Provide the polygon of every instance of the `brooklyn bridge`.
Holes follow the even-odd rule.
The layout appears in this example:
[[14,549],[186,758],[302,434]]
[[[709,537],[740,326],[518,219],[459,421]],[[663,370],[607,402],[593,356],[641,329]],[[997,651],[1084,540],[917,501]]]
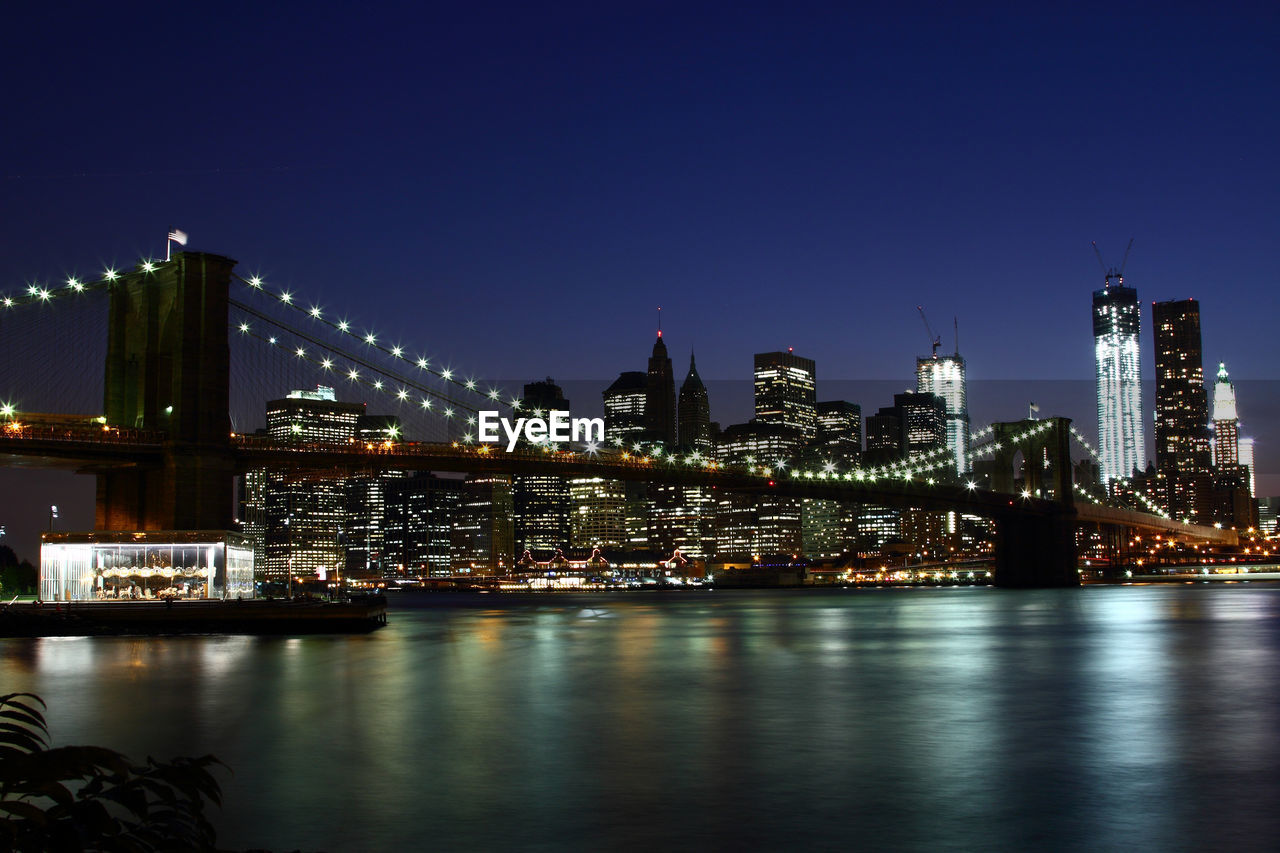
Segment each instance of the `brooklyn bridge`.
[[[91,364],[65,352],[58,369],[103,376],[101,411],[34,411],[21,401],[38,395],[35,388],[11,387],[1,409],[0,455],[8,465],[70,469],[96,478],[96,528],[101,531],[234,530],[233,484],[236,476],[250,470],[379,470],[579,476],[713,487],[728,491],[826,499],[976,516],[991,521],[995,531],[995,583],[1006,588],[1078,585],[1077,530],[1090,527],[1120,540],[1131,533],[1160,535],[1179,542],[1235,545],[1236,532],[1178,522],[1161,513],[1111,505],[1098,489],[1073,482],[1072,449],[1093,451],[1064,416],[993,424],[975,435],[969,456],[990,459],[991,478],[982,484],[955,476],[955,457],[942,450],[871,467],[735,465],[657,445],[521,446],[513,451],[472,441],[478,410],[519,407],[519,401],[399,345],[390,345],[286,291],[272,291],[259,277],[238,275],[235,260],[211,253],[180,252],[167,261],[145,261],[129,272],[108,271],[90,281],[71,278],[58,287],[34,285],[2,300],[0,324],[24,312],[56,325],[61,306],[106,297],[105,364]],[[304,363],[439,421],[444,435],[437,441],[324,442],[290,443],[236,432],[232,423],[232,346],[258,346],[265,370]],[[46,383],[39,366],[23,364],[24,353],[6,346],[7,373]],[[1018,469],[1019,459],[1045,461]],[[83,334],[103,334],[100,322]]]

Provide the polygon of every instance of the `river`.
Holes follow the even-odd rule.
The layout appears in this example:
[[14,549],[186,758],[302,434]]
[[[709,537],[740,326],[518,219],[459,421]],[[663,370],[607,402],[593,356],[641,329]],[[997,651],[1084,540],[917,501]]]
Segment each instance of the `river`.
[[0,640],[0,691],[31,690],[45,697],[55,743],[95,743],[141,758],[212,753],[228,765],[217,823],[222,848],[330,851],[524,849],[1182,850],[1280,848],[1280,585],[1253,583],[1004,591],[987,588],[644,592],[533,597],[414,595],[394,599],[389,626],[370,635],[290,638],[205,637]]

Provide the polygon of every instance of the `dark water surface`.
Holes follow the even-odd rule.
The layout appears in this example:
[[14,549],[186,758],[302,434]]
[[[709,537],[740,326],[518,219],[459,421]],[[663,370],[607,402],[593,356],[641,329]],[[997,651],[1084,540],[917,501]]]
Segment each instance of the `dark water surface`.
[[214,753],[229,765],[218,841],[223,847],[320,850],[609,849],[1181,850],[1280,849],[1280,587],[1260,584],[1000,591],[980,588],[801,591],[713,591],[523,598],[424,596],[396,599],[389,628],[361,637],[0,640],[0,691],[33,690],[48,700],[54,740],[108,745],[137,757]]

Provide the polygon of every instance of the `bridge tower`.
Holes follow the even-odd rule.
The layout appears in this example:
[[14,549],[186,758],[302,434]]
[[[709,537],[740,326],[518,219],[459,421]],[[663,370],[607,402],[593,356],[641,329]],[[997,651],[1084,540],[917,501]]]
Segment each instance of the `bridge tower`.
[[107,468],[98,472],[96,527],[101,530],[211,530],[231,528],[234,466],[230,448],[228,311],[229,286],[235,261],[215,254],[183,252],[150,271],[139,268],[120,277],[110,288],[104,410],[107,424],[122,429],[158,430],[167,434],[163,464],[154,468]]
[[[1051,489],[1055,507],[1037,512],[1018,511],[996,516],[996,585],[1004,587],[1050,587],[1079,585],[1075,531],[1076,517],[1073,495],[1073,475],[1070,456],[1070,418],[1054,417],[1045,419],[993,424],[994,439],[1001,447],[994,453],[991,489],[997,492],[1015,494],[1013,465],[1018,453],[1022,454],[1024,465],[1024,489],[1034,497],[1044,497]],[[1011,509],[1016,509],[1020,498],[1011,501]]]

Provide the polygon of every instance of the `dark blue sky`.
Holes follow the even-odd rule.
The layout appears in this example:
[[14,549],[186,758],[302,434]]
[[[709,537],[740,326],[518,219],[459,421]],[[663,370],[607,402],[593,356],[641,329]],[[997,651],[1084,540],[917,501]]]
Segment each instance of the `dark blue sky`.
[[[821,378],[910,380],[914,357],[929,350],[915,306],[923,303],[948,345],[955,315],[972,379],[1092,379],[1089,294],[1102,280],[1089,243],[1096,239],[1111,263],[1136,236],[1126,278],[1145,301],[1194,296],[1202,301],[1206,362],[1226,361],[1238,378],[1274,379],[1280,118],[1280,14],[1274,4],[1203,6],[1203,12],[1113,6],[1029,15],[1023,3],[960,15],[941,6],[891,4],[892,12],[798,4],[640,3],[553,4],[25,4],[7,10],[0,46],[6,84],[0,167],[0,292],[37,278],[160,253],[170,224],[189,231],[193,249],[216,251],[391,338],[491,377],[606,378],[644,365],[658,304],[678,364],[695,345],[704,378],[746,378],[752,353],[791,345],[816,360]],[[1144,374],[1151,375],[1149,308],[1144,315]]]

